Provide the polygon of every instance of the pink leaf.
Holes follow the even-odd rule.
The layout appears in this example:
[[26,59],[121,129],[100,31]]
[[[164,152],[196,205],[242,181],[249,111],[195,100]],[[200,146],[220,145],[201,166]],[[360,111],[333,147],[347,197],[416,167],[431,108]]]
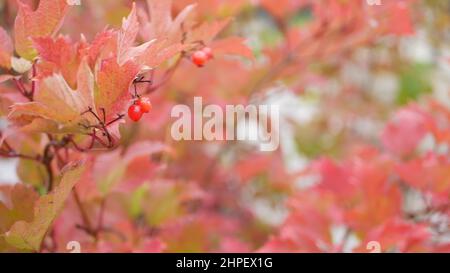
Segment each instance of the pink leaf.
[[412,106],[398,111],[387,125],[381,136],[383,144],[386,149],[394,154],[401,156],[408,155],[414,151],[427,132],[432,121],[428,115],[416,107]]
[[13,46],[11,38],[9,36],[5,30],[1,27],[0,28],[0,67],[2,67],[8,70],[11,66],[11,59],[13,51]]
[[147,69],[151,69],[155,68],[176,55],[182,51],[186,47],[183,45],[178,43],[167,46],[166,40],[159,40],[149,46],[139,57],[138,62],[142,65]]
[[140,16],[142,23],[142,35],[146,40],[157,39],[167,39],[169,43],[179,42],[182,34],[181,26],[195,6],[193,5],[189,5],[182,10],[174,20],[171,15],[172,5],[172,0],[160,0],[156,1],[152,0],[147,0],[149,15],[141,11]]
[[212,42],[211,46],[215,55],[225,54],[228,55],[236,55],[244,57],[249,59],[252,60],[254,59],[253,53],[250,48],[248,48],[245,44],[245,39],[238,37],[231,37],[223,39]]
[[124,113],[126,107],[130,100],[129,88],[139,70],[137,65],[130,61],[126,62],[122,67],[117,63],[116,58],[110,58],[102,61],[96,78],[98,88],[95,94],[95,100],[97,109],[99,112],[101,108],[105,109],[107,119],[115,118],[119,114]]
[[120,66],[126,62],[126,58],[129,54],[127,53],[134,43],[136,38],[139,31],[139,24],[136,12],[136,7],[134,2],[132,8],[132,9],[128,17],[122,21],[122,27],[118,34],[117,51],[117,59]]
[[189,41],[192,42],[196,42],[201,41],[206,44],[208,44],[228,25],[231,21],[230,17],[221,21],[207,22],[204,23],[197,28],[192,31],[189,35]]

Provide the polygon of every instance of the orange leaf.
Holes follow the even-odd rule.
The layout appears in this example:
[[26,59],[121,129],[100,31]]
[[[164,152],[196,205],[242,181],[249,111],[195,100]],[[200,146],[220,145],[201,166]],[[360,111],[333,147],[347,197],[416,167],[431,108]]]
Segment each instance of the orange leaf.
[[64,79],[61,74],[56,74],[43,80],[39,85],[33,102],[23,103],[18,103],[13,105],[9,118],[16,118],[25,115],[34,118],[38,117],[58,122],[60,124],[68,127],[73,126],[79,128],[78,123],[85,119],[93,122],[91,115],[81,115],[81,113],[94,105],[93,98],[93,89],[94,87],[93,76],[85,60],[80,67],[78,74],[78,86],[77,90],[72,90]]
[[38,54],[32,46],[31,38],[47,36],[52,36],[58,31],[62,23],[64,17],[67,11],[67,0],[41,0],[37,9],[34,12],[31,7],[19,1],[19,8],[14,27],[15,31],[15,47],[18,54],[25,59],[31,60]]
[[139,57],[138,62],[143,65],[148,69],[152,69],[160,65],[166,61],[173,57],[182,51],[185,47],[184,45],[177,43],[178,44],[167,45],[166,40],[159,40],[150,45]]
[[97,110],[105,109],[107,119],[115,118],[117,114],[123,113],[129,101],[129,88],[132,82],[139,71],[139,67],[134,63],[130,61],[121,66],[117,63],[116,58],[109,58],[101,62],[100,68],[96,76],[98,89],[96,89],[95,95],[95,99]]
[[33,209],[34,203],[38,198],[38,194],[30,187],[28,187],[23,184],[17,184],[13,186],[0,186],[0,192],[2,199],[0,202],[0,233],[6,232],[11,227],[14,222],[23,220],[27,221],[31,221],[33,218]]
[[11,60],[13,49],[13,47],[12,40],[4,29],[0,27],[0,67],[2,67],[8,70],[11,66]]
[[32,221],[19,221],[14,224],[9,231],[5,233],[5,239],[10,245],[22,250],[40,251],[42,241],[51,225],[62,209],[74,186],[78,181],[84,169],[80,163],[77,164],[73,164],[66,169],[61,176],[61,180],[58,186],[50,193],[39,198],[34,209],[34,216]]
[[54,73],[61,72],[65,79],[71,87],[76,87],[77,73],[81,59],[81,57],[78,53],[79,49],[84,45],[79,43],[72,45],[70,40],[65,37],[61,37],[54,39],[47,37],[33,38],[33,44],[36,49],[37,50],[42,61],[38,63],[38,70],[43,71],[40,76],[48,76]]

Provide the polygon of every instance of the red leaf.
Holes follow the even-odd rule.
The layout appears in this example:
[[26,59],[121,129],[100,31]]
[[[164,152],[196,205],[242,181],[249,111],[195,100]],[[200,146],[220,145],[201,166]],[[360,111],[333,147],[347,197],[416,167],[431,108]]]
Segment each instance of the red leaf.
[[[362,245],[364,249],[368,242],[375,241],[380,244],[382,252],[394,251],[403,253],[408,252],[423,252],[428,250],[427,245],[427,240],[432,236],[425,225],[410,223],[400,219],[393,219],[386,222],[381,226],[375,229],[368,234],[366,240]],[[362,250],[363,252],[367,252],[369,250]]]
[[74,45],[67,37],[61,37],[54,39],[47,37],[33,38],[33,44],[36,49],[37,50],[42,61],[38,63],[39,72],[38,77],[42,78],[50,76],[54,73],[62,72],[61,73],[72,88],[75,88],[77,83],[77,74],[81,59],[79,52],[84,45],[79,43]]
[[430,154],[425,157],[411,160],[407,162],[398,164],[396,169],[398,174],[405,182],[414,187],[427,193],[431,193],[437,200],[436,201],[440,200],[444,202],[448,202],[448,197],[450,194],[450,160],[445,156]]

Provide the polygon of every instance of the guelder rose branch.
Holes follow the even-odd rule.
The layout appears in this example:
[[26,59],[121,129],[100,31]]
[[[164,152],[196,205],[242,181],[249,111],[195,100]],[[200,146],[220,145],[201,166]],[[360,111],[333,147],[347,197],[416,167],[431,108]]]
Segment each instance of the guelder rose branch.
[[172,108],[171,117],[178,119],[172,124],[171,131],[171,135],[174,140],[179,141],[183,140],[230,141],[236,140],[254,142],[258,143],[260,150],[268,152],[276,150],[279,146],[279,105],[226,105],[224,110],[218,105],[208,105],[203,107],[202,97],[194,97],[193,110],[187,105],[177,105]]

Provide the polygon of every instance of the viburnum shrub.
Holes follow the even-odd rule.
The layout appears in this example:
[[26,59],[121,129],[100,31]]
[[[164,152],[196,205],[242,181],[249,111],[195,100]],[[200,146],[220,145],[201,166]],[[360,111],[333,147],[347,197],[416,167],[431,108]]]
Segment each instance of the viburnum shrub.
[[[18,184],[0,184],[0,252],[69,252],[74,241],[82,252],[275,252],[370,252],[374,244],[382,252],[450,252],[449,230],[450,164],[450,119],[448,73],[449,62],[444,52],[448,49],[449,3],[414,0],[385,1],[379,6],[359,0],[257,0],[212,1],[208,0],[83,1],[71,7],[66,0],[8,0],[2,2],[0,22],[0,157],[15,160]],[[174,141],[171,135],[171,108],[178,104],[191,104],[193,96],[201,96],[204,104],[258,104],[276,103],[281,105],[280,149],[274,152],[259,152],[251,143],[235,141]]]

